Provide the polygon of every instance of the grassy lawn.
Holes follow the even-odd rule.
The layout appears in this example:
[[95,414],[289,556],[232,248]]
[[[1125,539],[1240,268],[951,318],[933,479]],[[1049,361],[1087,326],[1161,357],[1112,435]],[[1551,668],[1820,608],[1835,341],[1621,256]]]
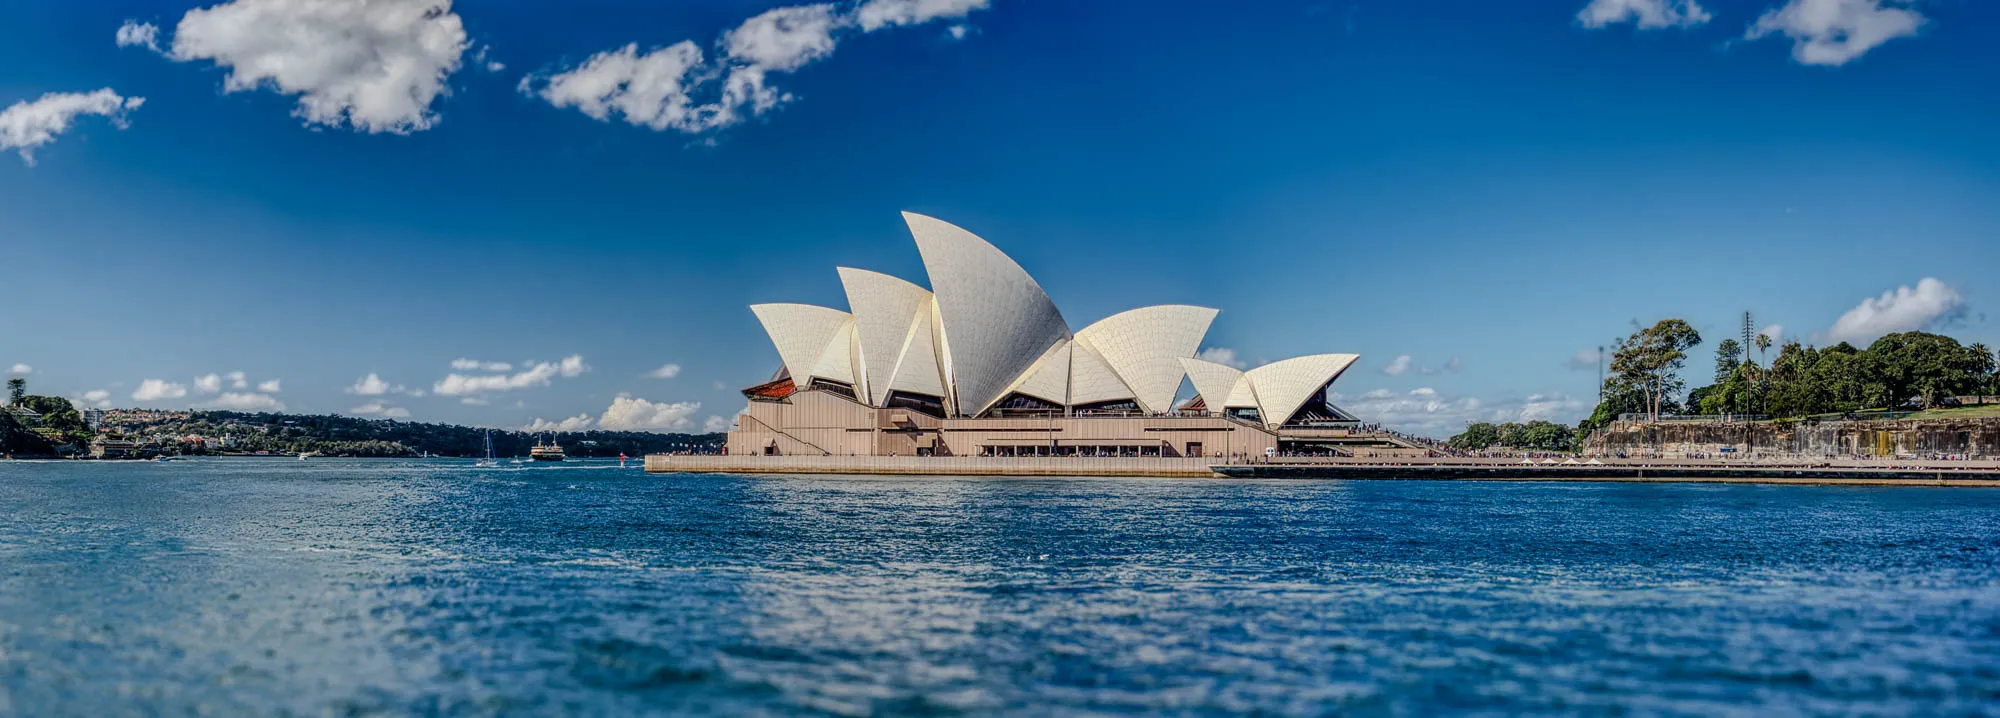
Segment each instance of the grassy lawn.
[[1927,410],[1912,415],[1906,418],[1913,419],[1956,419],[1979,418],[1993,418],[2000,417],[2000,405],[1988,404],[1989,405]]

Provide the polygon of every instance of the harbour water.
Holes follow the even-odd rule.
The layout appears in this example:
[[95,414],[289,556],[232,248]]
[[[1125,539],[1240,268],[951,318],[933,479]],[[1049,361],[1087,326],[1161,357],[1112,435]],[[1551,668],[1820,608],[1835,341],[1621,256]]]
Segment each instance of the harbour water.
[[0,715],[657,713],[1006,714],[1148,713],[1405,714],[1524,712],[1734,715],[1879,713],[1990,714],[2000,711],[2000,490],[1676,484],[661,476],[595,462],[474,468],[470,460],[390,461],[210,459],[167,463],[0,463]]

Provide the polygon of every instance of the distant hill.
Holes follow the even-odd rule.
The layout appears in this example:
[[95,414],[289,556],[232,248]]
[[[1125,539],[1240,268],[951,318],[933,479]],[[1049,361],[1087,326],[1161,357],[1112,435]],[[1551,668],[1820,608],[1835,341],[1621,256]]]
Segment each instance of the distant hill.
[[[485,428],[340,416],[201,411],[110,410],[104,414],[103,431],[142,442],[166,445],[192,453],[316,453],[326,456],[386,457],[423,455],[474,457],[483,455]],[[709,434],[591,431],[554,435],[571,457],[637,457],[649,453],[718,453],[725,442],[722,433]],[[494,428],[491,434],[497,457],[525,457],[537,438],[534,434]]]

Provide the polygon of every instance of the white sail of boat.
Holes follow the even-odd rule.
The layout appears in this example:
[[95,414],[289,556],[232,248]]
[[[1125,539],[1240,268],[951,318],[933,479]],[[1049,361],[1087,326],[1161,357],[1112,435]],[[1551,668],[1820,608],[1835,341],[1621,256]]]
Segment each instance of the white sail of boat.
[[480,459],[475,465],[481,467],[493,467],[499,465],[495,458],[490,428],[484,431],[484,458]]

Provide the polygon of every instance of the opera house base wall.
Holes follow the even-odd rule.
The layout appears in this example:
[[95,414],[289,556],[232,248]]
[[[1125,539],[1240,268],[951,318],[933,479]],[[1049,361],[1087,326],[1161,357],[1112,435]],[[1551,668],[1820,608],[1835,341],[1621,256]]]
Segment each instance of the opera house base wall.
[[1114,477],[1211,478],[1219,475],[1211,468],[1217,458],[1008,457],[831,456],[723,456],[647,455],[645,465],[647,473],[812,474],[1028,477]]

